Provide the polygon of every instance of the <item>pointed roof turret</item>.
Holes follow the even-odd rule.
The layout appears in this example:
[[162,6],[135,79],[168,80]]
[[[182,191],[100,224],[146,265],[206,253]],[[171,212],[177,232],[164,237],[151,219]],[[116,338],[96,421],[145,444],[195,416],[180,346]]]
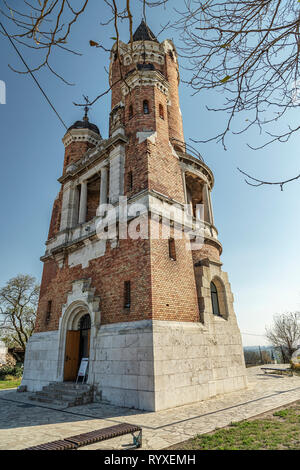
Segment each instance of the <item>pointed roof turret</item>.
[[133,41],[139,41],[143,40],[159,42],[158,41],[157,39],[146,23],[143,19],[133,35]]

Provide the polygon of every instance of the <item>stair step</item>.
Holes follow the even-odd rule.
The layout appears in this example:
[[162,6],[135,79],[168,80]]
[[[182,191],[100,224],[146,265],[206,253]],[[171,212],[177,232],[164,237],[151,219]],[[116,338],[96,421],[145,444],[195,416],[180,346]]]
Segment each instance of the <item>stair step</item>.
[[81,399],[81,397],[69,397],[69,396],[57,393],[55,394],[49,394],[38,392],[37,393],[37,398],[45,399],[50,400],[56,400],[68,402],[76,401]]
[[91,393],[90,391],[86,391],[80,392],[76,390],[69,390],[61,388],[54,389],[46,389],[44,388],[43,390],[38,393],[48,394],[52,395],[53,394],[61,394],[76,398],[76,397],[81,396],[87,395]]
[[87,384],[83,384],[79,383],[78,384],[71,382],[52,382],[46,387],[51,387],[51,388],[55,387],[60,387],[69,389],[84,390],[90,390],[91,386],[92,385]]
[[51,387],[47,385],[43,387],[43,391],[47,392],[60,391],[63,393],[71,393],[78,394],[87,393],[91,391],[90,387],[86,388],[79,389],[77,388],[72,388],[57,386],[58,387],[51,386]]
[[50,404],[54,406],[57,406],[65,408],[70,406],[68,402],[56,400],[44,398],[33,396],[29,396],[30,400],[35,401],[42,403],[45,403]]
[[64,407],[79,406],[85,404],[92,403],[93,399],[92,386],[86,384],[80,385],[82,384],[67,383],[53,382],[46,386],[40,391],[35,392],[35,394],[28,397],[32,400],[51,404],[55,406]]

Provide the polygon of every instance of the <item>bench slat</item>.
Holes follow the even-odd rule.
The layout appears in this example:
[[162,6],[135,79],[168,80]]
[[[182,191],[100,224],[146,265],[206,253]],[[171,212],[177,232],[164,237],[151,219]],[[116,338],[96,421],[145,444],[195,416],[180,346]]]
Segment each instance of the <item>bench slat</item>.
[[142,428],[139,426],[126,423],[121,423],[113,426],[77,435],[61,440],[46,443],[24,449],[25,450],[66,450],[77,449],[78,447],[106,440],[128,434],[132,434],[139,431],[140,435],[135,439],[136,443],[136,446],[141,446],[142,440]]
[[274,373],[278,373],[282,374],[283,373],[287,373],[293,376],[293,370],[290,368],[283,369],[273,368],[265,367],[261,367],[261,371],[262,370],[266,373],[268,371],[272,371]]
[[42,444],[24,449],[25,450],[67,450],[76,449],[77,445],[74,443],[69,442],[64,440],[56,440],[58,441],[54,441]]
[[75,443],[78,446],[88,445],[89,444],[102,441],[121,436],[127,434],[137,432],[141,432],[141,427],[125,423],[124,423],[110,427],[90,432],[69,437],[66,440],[69,442]]

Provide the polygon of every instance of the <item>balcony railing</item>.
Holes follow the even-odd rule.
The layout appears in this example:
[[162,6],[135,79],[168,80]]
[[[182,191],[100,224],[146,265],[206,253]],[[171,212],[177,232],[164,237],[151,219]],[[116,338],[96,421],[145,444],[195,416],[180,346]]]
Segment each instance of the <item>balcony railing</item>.
[[187,143],[179,140],[175,138],[170,138],[170,142],[174,147],[176,151],[177,148],[179,152],[184,152],[191,155],[199,160],[204,163],[204,160],[202,156],[194,147]]

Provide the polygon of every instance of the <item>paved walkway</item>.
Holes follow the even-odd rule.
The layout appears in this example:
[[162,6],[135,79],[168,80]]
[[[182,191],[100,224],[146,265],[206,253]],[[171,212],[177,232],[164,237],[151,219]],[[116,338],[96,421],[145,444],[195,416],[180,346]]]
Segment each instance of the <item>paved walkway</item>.
[[[143,449],[159,450],[186,440],[197,434],[202,434],[227,425],[233,422],[249,418],[300,399],[300,376],[293,377],[264,375],[258,366],[247,369],[249,380],[249,388],[241,392],[236,392],[205,401],[157,412],[147,412],[101,404],[93,404],[65,409],[58,409],[49,405],[38,404],[29,400],[27,393],[18,393],[14,390],[6,390],[0,391],[0,450],[15,450],[67,437],[76,434],[106,427],[123,422],[137,424],[143,427]],[[97,443],[83,448],[84,450],[103,449],[122,449],[125,444],[131,443],[131,436],[124,436],[101,443]]]

